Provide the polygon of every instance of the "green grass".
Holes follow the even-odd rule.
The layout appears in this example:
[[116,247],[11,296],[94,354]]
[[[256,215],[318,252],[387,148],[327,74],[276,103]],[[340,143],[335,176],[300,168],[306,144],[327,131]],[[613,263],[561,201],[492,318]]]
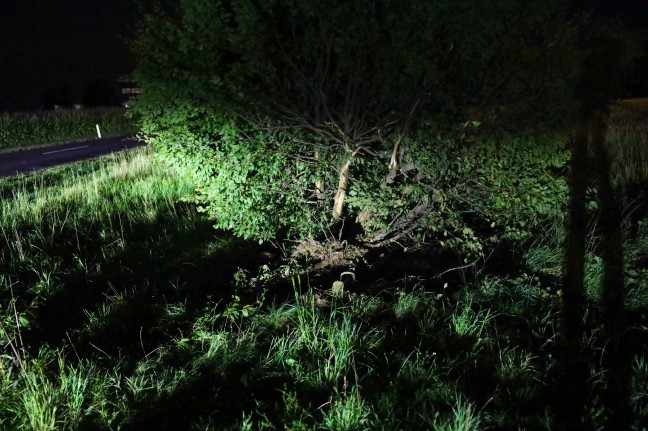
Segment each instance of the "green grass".
[[[531,245],[515,252],[515,269],[482,267],[478,272],[438,277],[417,273],[417,264],[431,256],[404,254],[400,263],[377,257],[371,269],[356,269],[356,279],[335,295],[329,288],[341,273],[308,272],[302,262],[282,261],[279,250],[236,239],[219,231],[183,198],[193,193],[190,184],[159,166],[147,148],[0,181],[0,406],[0,430],[454,430],[550,430],[560,298],[562,229],[559,223],[539,233]],[[648,421],[646,334],[648,219],[629,222],[625,241],[628,282],[628,317],[633,349],[631,401],[637,430]],[[600,365],[606,342],[596,317],[601,313],[594,291],[600,272],[594,230],[588,251],[588,313],[583,354],[591,372],[586,423],[588,429],[600,428],[605,370]]]
[[21,147],[30,145],[97,137],[96,126],[98,123],[103,136],[132,132],[138,129],[134,120],[126,116],[126,111],[122,108],[84,108],[76,110],[44,111],[38,112],[0,113],[0,149]]

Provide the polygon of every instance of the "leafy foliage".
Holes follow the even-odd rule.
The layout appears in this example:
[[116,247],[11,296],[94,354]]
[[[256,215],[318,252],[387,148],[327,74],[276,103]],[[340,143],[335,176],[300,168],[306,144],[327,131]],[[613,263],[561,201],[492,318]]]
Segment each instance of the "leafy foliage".
[[536,134],[520,135],[501,134],[474,139],[470,142],[455,142],[450,139],[429,139],[430,134],[423,130],[417,137],[407,140],[402,163],[406,170],[391,184],[386,184],[379,165],[367,171],[376,173],[374,177],[365,176],[357,180],[349,200],[350,208],[360,214],[358,218],[370,242],[389,238],[386,232],[393,237],[406,230],[419,239],[438,240],[444,246],[459,249],[470,254],[480,253],[487,244],[491,245],[503,240],[525,241],[548,223],[560,222],[563,218],[568,193],[565,179],[561,174],[570,156],[566,146],[567,137],[556,134],[541,136]]
[[[391,0],[343,2],[302,0],[255,2],[248,0],[227,1],[182,0],[176,9],[147,16],[134,47],[139,59],[136,78],[144,89],[134,108],[142,115],[144,128],[164,159],[191,177],[197,189],[196,200],[215,221],[215,225],[247,238],[270,238],[280,236],[311,236],[318,226],[328,227],[327,213],[334,207],[334,218],[348,196],[349,207],[343,218],[360,220],[368,239],[376,244],[412,234],[421,222],[448,237],[473,238],[470,226],[464,224],[458,200],[484,178],[488,187],[500,190],[514,185],[514,178],[496,180],[494,171],[517,163],[513,159],[480,174],[473,169],[489,157],[506,157],[506,150],[486,150],[486,140],[475,153],[462,147],[461,134],[450,137],[465,120],[480,118],[489,129],[516,118],[517,124],[556,123],[570,108],[570,83],[575,74],[574,33],[564,21],[561,1],[539,2],[414,1],[404,5]],[[416,159],[417,170],[407,169],[408,158]],[[464,153],[477,158],[467,164],[462,158]],[[543,210],[537,201],[532,211]],[[431,122],[442,126],[420,127]]]
[[285,236],[299,236],[314,232],[322,205],[314,197],[312,178],[322,171],[321,167],[302,159],[299,154],[304,152],[301,144],[295,140],[294,136],[283,130],[262,131],[249,127],[247,131],[234,125],[234,121],[214,114],[201,123],[206,129],[180,130],[188,127],[181,125],[149,139],[158,149],[159,156],[180,173],[189,177],[196,186],[196,194],[191,200],[199,204],[201,210],[207,213],[218,228],[231,231],[244,238],[269,239],[283,231]]
[[[483,108],[504,103],[512,106],[541,107],[543,114],[560,107],[566,96],[565,75],[573,61],[573,33],[562,17],[562,1],[514,3],[503,1],[483,3],[474,0],[400,3],[391,0],[346,2],[302,0],[256,2],[245,0],[227,1],[181,0],[176,10],[148,16],[135,46],[139,57],[137,77],[147,90],[143,96],[147,109],[192,104],[256,116],[260,113],[274,117],[288,116],[312,126],[338,128],[350,139],[352,125],[365,121],[371,127],[385,126],[384,119],[392,111],[405,115],[418,100],[434,111],[462,110],[470,104]],[[557,105],[549,107],[548,100],[554,100]]]

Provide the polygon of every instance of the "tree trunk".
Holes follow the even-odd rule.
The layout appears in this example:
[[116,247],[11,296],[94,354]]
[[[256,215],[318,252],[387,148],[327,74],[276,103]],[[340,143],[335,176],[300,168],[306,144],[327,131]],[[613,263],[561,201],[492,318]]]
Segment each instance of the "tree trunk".
[[392,153],[390,161],[389,166],[388,165],[389,171],[386,180],[386,184],[392,184],[398,175],[400,168],[400,164],[398,159],[398,155],[402,139],[402,135],[400,132],[396,141],[393,147]]
[[389,165],[389,169],[392,170],[397,170],[399,165],[398,160],[398,153],[400,145],[402,138],[402,134],[399,133],[396,141],[393,148],[392,154]]
[[[315,187],[316,197],[318,200],[322,200],[325,198],[324,193],[324,182],[321,178],[317,178],[315,182]],[[314,153],[314,158],[318,163],[320,159],[320,157],[319,150],[316,149]]]
[[342,165],[339,170],[339,177],[338,188],[334,200],[334,207],[332,215],[334,221],[339,220],[342,214],[343,209],[345,201],[347,194],[347,190],[349,179],[349,170],[351,162],[351,158],[348,158]]

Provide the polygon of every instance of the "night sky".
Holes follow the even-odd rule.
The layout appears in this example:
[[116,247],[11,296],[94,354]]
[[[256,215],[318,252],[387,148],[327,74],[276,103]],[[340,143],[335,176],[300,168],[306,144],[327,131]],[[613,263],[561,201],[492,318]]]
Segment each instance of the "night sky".
[[[68,89],[75,102],[81,101],[84,90],[88,84],[98,79],[114,80],[131,72],[133,68],[126,41],[132,37],[136,23],[140,20],[142,13],[154,4],[153,0],[0,0],[0,110],[34,109],[42,107],[45,90],[63,86]],[[602,14],[608,15],[621,13],[629,26],[648,29],[648,0],[574,0],[586,9],[597,3]]]
[[131,72],[133,67],[125,41],[131,36],[140,14],[139,0],[0,0],[0,109],[35,108],[42,104],[43,95],[46,89],[63,85],[69,87],[75,100],[79,101],[86,86],[96,79],[114,79]]

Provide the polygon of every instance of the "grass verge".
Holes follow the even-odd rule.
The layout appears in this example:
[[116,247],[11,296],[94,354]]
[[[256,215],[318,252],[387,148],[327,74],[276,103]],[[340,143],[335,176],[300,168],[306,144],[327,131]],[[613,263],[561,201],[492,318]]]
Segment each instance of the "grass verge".
[[[310,274],[299,262],[282,260],[274,249],[233,238],[212,228],[212,223],[181,199],[192,192],[190,185],[161,168],[146,148],[0,181],[0,404],[0,429],[55,430],[415,430],[550,429],[556,350],[556,318],[560,302],[560,226],[554,226],[538,237],[509,272],[485,265],[472,274],[440,278],[420,273],[419,263],[432,256],[385,253],[367,261],[351,281],[346,267]],[[648,422],[646,326],[648,299],[648,219],[641,219],[627,230],[628,323],[633,349],[632,404],[637,430]],[[603,425],[601,393],[606,381],[601,362],[606,343],[598,324],[599,305],[591,294],[583,354],[590,369],[585,426],[595,430]],[[593,287],[598,276],[594,233],[587,270]],[[332,291],[331,284],[344,278],[345,288]]]

